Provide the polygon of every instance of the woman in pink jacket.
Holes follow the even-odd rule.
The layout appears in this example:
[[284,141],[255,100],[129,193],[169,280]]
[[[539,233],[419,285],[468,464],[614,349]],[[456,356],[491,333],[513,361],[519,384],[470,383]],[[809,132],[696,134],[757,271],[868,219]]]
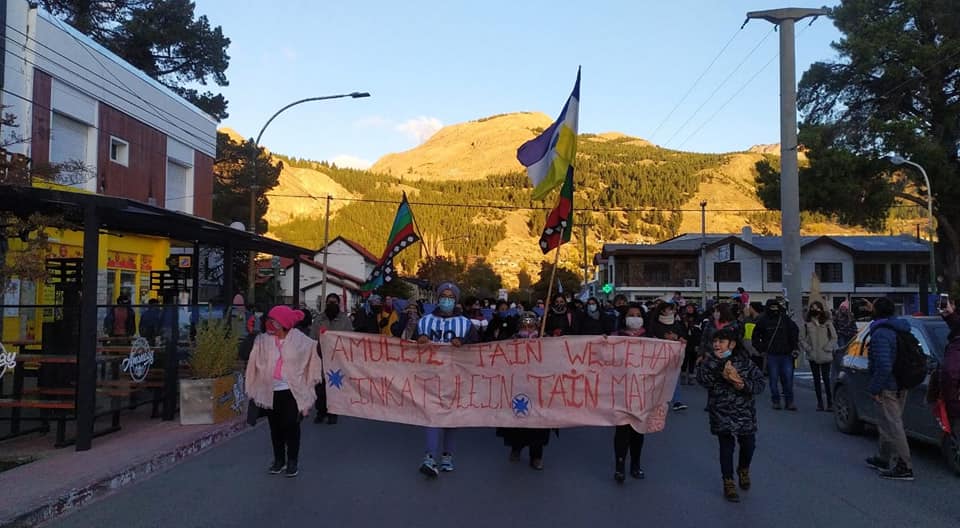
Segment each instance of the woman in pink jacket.
[[298,460],[300,440],[300,420],[309,414],[316,398],[314,388],[323,376],[317,349],[317,342],[294,327],[304,318],[303,312],[284,306],[277,306],[269,311],[265,325],[265,333],[259,335],[254,342],[246,369],[245,390],[250,399],[259,407],[267,411],[275,460],[268,470],[270,474],[284,473],[288,477],[295,477],[298,473]]

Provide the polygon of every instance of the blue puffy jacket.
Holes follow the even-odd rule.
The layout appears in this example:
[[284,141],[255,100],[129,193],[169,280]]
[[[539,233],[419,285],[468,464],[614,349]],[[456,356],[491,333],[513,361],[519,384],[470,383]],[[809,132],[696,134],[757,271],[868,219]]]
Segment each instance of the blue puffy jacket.
[[904,319],[893,317],[892,318],[872,321],[870,329],[870,340],[868,346],[869,370],[871,378],[868,390],[871,394],[876,395],[883,391],[897,391],[899,388],[893,374],[893,367],[897,350],[897,331],[910,331],[910,324]]

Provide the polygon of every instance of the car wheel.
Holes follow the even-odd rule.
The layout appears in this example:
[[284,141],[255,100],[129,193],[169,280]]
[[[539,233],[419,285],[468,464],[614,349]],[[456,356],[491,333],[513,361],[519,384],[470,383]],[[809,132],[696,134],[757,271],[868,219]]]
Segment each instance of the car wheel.
[[848,388],[844,385],[836,385],[834,395],[834,413],[835,423],[838,430],[847,434],[861,434],[863,431],[863,423],[859,418],[854,402]]
[[946,460],[947,465],[955,474],[960,475],[960,439],[958,439],[956,433],[952,434],[944,434],[941,444],[943,454]]

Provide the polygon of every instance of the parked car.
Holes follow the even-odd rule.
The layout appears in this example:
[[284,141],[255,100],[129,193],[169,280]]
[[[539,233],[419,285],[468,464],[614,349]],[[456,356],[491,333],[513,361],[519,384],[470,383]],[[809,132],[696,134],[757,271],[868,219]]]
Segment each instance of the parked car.
[[[867,390],[870,380],[868,365],[869,341],[868,330],[865,326],[847,346],[839,374],[834,382],[834,416],[837,430],[849,434],[863,433],[864,423],[877,424],[877,407]],[[926,400],[927,387],[930,378],[928,373],[927,379],[909,392],[903,419],[905,431],[909,437],[926,442],[940,445],[949,467],[960,476],[960,444],[957,431],[952,435],[945,434]],[[949,330],[945,322],[939,317],[904,317],[910,324],[912,333],[917,337],[927,357],[930,372],[942,362]]]

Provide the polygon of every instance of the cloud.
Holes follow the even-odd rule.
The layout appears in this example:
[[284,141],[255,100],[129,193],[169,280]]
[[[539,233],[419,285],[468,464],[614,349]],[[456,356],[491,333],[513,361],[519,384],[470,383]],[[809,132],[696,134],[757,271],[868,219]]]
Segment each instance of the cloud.
[[435,117],[420,116],[396,125],[395,129],[406,134],[417,141],[418,143],[422,143],[443,127],[443,123]]
[[332,158],[330,161],[338,167],[358,169],[367,169],[372,166],[372,162],[368,160],[359,157],[346,154],[341,154]]

